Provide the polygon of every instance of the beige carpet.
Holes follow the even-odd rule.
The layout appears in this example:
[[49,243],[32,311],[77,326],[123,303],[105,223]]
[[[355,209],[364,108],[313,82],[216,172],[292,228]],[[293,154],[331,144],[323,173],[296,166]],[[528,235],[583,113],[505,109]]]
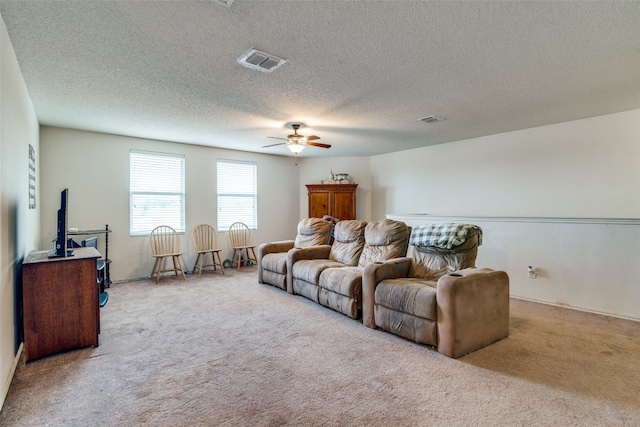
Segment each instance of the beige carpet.
[[365,326],[359,322],[268,285],[258,285],[255,265],[222,276],[208,271],[202,279],[189,275],[186,280],[167,278],[157,286],[148,280],[113,284],[108,305],[102,309],[101,347],[73,351],[19,365],[0,417],[1,426],[125,426],[146,424],[156,426],[517,426],[640,426],[640,328],[638,323],[520,301],[512,300],[510,338],[454,361],[429,348]]

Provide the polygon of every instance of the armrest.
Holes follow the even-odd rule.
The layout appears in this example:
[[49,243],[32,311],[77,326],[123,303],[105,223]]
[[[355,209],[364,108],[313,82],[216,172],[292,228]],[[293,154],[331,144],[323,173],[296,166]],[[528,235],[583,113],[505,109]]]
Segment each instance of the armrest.
[[258,248],[258,256],[259,258],[270,253],[287,252],[294,247],[294,240],[285,240],[287,241],[282,241],[265,243],[261,244]]
[[262,257],[270,253],[274,253],[287,252],[294,247],[294,240],[286,240],[288,241],[283,241],[263,243],[258,247],[257,261],[258,263],[258,283],[264,283],[263,279],[262,268]]
[[411,263],[411,258],[405,257],[388,260],[380,264],[375,263],[365,266],[362,278],[362,308],[363,324],[371,328],[376,328],[374,316],[375,294],[375,289],[378,283],[384,280],[396,278],[407,277]]
[[292,272],[294,263],[300,260],[321,259],[328,259],[331,248],[331,245],[320,245],[306,248],[293,249],[288,252],[287,257],[287,289],[289,293],[293,294],[293,281]]
[[331,245],[320,245],[311,247],[294,249],[289,252],[287,258],[288,268],[289,266],[289,261],[294,263],[299,260],[318,259],[328,259],[331,248]]
[[488,269],[469,268],[442,276],[438,281],[436,290],[437,306],[438,351],[452,358],[457,358],[488,345],[509,335],[509,278],[505,272]]

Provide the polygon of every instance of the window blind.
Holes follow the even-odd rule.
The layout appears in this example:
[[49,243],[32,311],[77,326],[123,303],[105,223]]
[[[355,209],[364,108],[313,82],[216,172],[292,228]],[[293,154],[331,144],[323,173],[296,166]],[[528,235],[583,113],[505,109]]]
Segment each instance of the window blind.
[[174,228],[179,233],[185,233],[185,157],[181,155],[130,150],[130,235],[147,235],[156,227],[160,225],[168,225]]
[[217,164],[217,230],[227,230],[233,222],[243,222],[251,229],[257,229],[257,164],[253,162],[246,162],[218,159]]

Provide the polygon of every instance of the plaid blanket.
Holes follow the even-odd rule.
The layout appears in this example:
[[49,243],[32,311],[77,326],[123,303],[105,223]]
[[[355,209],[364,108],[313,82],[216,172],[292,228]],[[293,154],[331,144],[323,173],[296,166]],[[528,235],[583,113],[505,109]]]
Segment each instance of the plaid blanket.
[[434,246],[439,248],[448,249],[458,246],[465,242],[469,230],[474,229],[478,231],[478,245],[482,245],[482,231],[480,227],[474,225],[466,224],[445,223],[443,224],[431,224],[414,227],[410,239],[410,245],[415,246]]

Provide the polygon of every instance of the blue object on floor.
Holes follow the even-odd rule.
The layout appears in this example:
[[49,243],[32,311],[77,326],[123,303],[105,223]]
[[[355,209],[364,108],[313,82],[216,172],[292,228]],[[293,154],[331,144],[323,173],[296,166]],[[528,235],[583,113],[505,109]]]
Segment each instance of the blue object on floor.
[[109,294],[106,292],[101,292],[99,296],[99,303],[100,307],[104,307],[108,301],[109,297]]

